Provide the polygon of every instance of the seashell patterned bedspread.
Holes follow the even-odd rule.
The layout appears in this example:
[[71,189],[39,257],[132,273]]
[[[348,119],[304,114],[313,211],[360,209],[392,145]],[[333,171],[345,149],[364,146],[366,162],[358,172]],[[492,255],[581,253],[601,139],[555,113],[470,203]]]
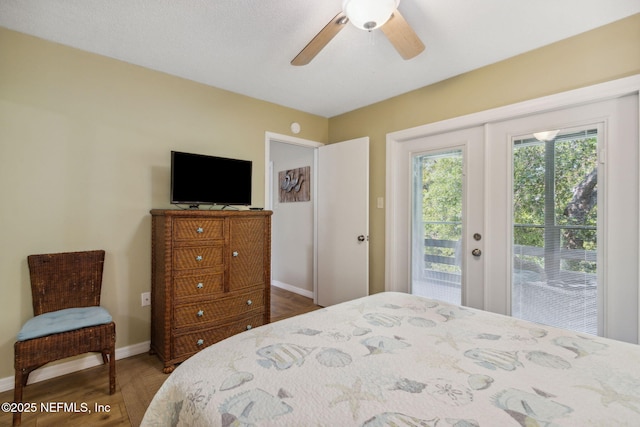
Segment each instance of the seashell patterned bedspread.
[[180,365],[159,390],[145,414],[142,426],[362,426],[371,427],[400,426],[640,426],[640,346],[577,333],[402,293],[380,293],[246,331],[207,348]]

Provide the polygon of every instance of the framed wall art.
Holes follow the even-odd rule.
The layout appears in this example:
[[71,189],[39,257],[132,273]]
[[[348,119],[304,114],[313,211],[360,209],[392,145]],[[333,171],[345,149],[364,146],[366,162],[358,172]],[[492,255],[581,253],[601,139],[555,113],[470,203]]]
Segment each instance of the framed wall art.
[[297,202],[310,201],[310,166],[300,167],[302,168],[291,169],[279,172],[279,202],[283,203],[292,202]]

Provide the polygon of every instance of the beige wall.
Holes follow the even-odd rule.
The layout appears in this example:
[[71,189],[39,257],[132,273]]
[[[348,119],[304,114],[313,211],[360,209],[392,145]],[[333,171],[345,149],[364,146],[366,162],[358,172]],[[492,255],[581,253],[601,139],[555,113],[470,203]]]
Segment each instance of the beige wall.
[[117,348],[149,340],[150,309],[140,307],[140,293],[150,289],[150,208],[169,208],[170,150],[174,149],[253,160],[253,204],[264,205],[264,144],[266,131],[290,135],[290,122],[299,122],[303,130],[299,137],[326,142],[328,133],[328,119],[213,88],[9,31],[0,28],[0,250],[0,379],[13,376],[13,343],[23,321],[32,316],[31,299],[26,258],[28,254],[103,248],[107,251],[103,288],[103,303],[114,315],[117,326]]
[[118,326],[118,348],[135,344],[149,339],[149,308],[140,308],[140,293],[150,289],[150,208],[169,207],[169,150],[174,149],[249,159],[254,161],[254,204],[263,205],[264,149],[265,130],[288,135],[290,122],[298,121],[304,131],[297,137],[313,140],[334,142],[366,135],[371,137],[371,292],[384,290],[384,210],[375,208],[376,197],[385,195],[385,135],[390,132],[634,74],[640,73],[640,14],[630,18],[555,44],[329,120],[29,37],[8,30],[0,29],[0,254],[0,379],[12,376],[13,342],[22,322],[32,315],[26,255],[36,253],[103,248],[108,251],[104,279],[103,302],[113,313]]
[[370,257],[370,292],[375,293],[384,290],[385,211],[375,207],[376,198],[385,195],[386,134],[392,132],[544,96],[640,73],[640,13],[628,18],[577,36],[450,79],[329,119],[329,142],[336,142],[369,135],[371,144],[370,149],[371,176],[370,181]]

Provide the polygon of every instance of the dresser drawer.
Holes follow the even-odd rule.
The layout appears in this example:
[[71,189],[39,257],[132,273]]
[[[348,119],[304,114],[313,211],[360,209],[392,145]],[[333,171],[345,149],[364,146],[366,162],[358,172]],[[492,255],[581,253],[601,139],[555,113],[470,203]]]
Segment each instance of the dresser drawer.
[[223,245],[215,245],[213,246],[189,247],[175,249],[173,255],[174,269],[178,270],[183,269],[189,269],[210,268],[223,265]]
[[264,314],[252,316],[227,324],[208,329],[182,335],[176,336],[173,345],[173,357],[178,358],[195,353],[206,347],[231,336],[264,324]]
[[192,326],[204,326],[215,323],[219,324],[224,322],[224,319],[242,315],[257,310],[263,312],[265,303],[264,298],[264,287],[253,292],[201,302],[175,305],[174,314],[174,329]]
[[177,299],[194,296],[207,297],[224,293],[224,274],[221,272],[219,273],[184,276],[175,277],[174,282],[175,296]]
[[210,219],[188,218],[182,218],[180,219],[175,219],[173,234],[174,240],[179,241],[187,240],[193,242],[215,239],[223,239],[224,235],[224,219]]

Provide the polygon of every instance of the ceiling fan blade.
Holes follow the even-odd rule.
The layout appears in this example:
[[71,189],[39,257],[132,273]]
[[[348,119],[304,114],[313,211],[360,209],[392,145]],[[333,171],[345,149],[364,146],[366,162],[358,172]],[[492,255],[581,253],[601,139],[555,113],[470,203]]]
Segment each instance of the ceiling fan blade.
[[349,19],[341,11],[308,43],[305,47],[291,62],[292,65],[299,66],[308,64],[345,26]]
[[417,35],[397,9],[388,21],[380,28],[401,56],[406,60],[410,59],[418,55],[426,48]]

